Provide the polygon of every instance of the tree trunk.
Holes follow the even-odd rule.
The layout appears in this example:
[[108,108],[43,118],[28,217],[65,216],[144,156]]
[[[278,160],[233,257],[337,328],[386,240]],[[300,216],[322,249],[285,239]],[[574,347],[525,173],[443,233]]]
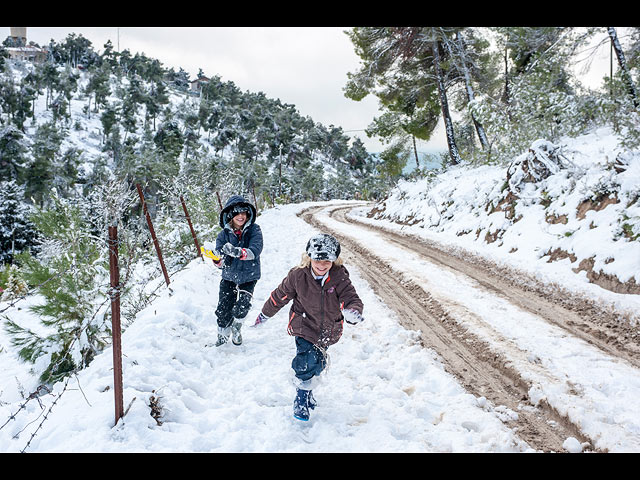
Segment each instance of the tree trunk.
[[461,163],[461,160],[455,141],[453,125],[449,110],[444,83],[443,75],[440,63],[440,57],[438,47],[438,42],[437,38],[434,38],[432,47],[434,58],[434,63],[436,74],[436,78],[439,96],[444,122],[446,135],[450,157],[453,164],[457,165]]
[[419,163],[419,159],[417,150],[416,143],[415,135],[412,135],[413,146],[415,159],[416,161],[416,166],[418,170],[420,167]]
[[[471,103],[475,100],[474,91],[471,82],[470,73],[467,66],[465,52],[465,48],[463,42],[462,35],[458,33],[458,44],[460,55],[467,96],[469,103]],[[482,124],[478,122],[473,113],[470,114],[475,127],[480,142],[483,150],[487,150],[489,144]]]
[[627,66],[624,54],[618,39],[616,31],[614,27],[607,27],[608,34],[609,34],[614,51],[615,51],[619,66],[621,70],[623,79],[627,86],[630,95],[636,108],[639,104],[637,92],[631,76]]

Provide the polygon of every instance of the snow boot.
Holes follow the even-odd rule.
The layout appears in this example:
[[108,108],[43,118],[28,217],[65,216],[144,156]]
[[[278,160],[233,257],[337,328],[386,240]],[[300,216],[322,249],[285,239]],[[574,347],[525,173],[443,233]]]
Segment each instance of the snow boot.
[[304,421],[309,421],[309,398],[311,391],[307,390],[297,389],[297,394],[294,401],[293,410],[293,414],[295,418]]
[[240,331],[242,326],[242,322],[237,319],[235,319],[231,326],[231,333],[232,343],[235,345],[241,345],[242,343],[242,336]]
[[218,331],[218,338],[216,343],[215,344],[216,348],[224,344],[228,341],[231,329],[230,327],[224,328],[220,328],[219,326]]
[[312,392],[313,391],[309,390],[308,401],[308,405],[311,410],[315,409],[316,405],[317,407],[317,402],[313,396]]

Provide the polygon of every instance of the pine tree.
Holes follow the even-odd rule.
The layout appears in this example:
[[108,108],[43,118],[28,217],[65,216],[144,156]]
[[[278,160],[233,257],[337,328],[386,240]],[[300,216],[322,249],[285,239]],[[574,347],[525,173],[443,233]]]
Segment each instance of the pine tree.
[[553,141],[564,135],[575,135],[583,131],[589,120],[580,108],[580,99],[573,75],[569,68],[571,56],[587,37],[570,28],[550,27],[500,27],[493,30],[497,35],[497,42],[502,54],[502,84],[499,88],[495,82],[474,105],[474,113],[482,123],[492,144],[489,159],[507,160],[520,153],[539,137]]
[[0,198],[2,198],[2,202],[0,202],[0,263],[12,263],[15,255],[37,244],[38,240],[34,225],[29,219],[31,212],[30,206],[24,202],[24,187],[18,185],[14,180],[9,181],[0,181]]
[[[456,32],[456,28],[430,27],[358,27],[350,31],[349,35],[362,62],[360,70],[355,73],[348,73],[349,80],[345,88],[345,96],[359,101],[371,92],[379,97],[384,107],[393,112],[401,112],[410,118],[417,113],[417,109],[426,109],[417,116],[427,122],[407,122],[413,129],[412,134],[417,135],[416,126],[421,125],[421,138],[429,138],[436,124],[432,120],[438,106],[444,122],[451,162],[455,164],[460,163],[461,159],[456,145],[453,124],[450,114],[446,89],[448,52],[443,47],[443,42]],[[437,102],[434,102],[434,94],[437,94]]]
[[[99,66],[93,66],[89,71],[89,80],[85,90],[85,92],[89,97],[94,96],[94,113],[98,113],[100,107],[106,107],[107,103],[107,98],[110,93],[110,88],[109,84],[111,68],[107,62],[105,62]],[[87,112],[90,118],[91,109],[89,101]]]
[[[13,81],[11,77],[6,78],[0,78],[0,110],[7,115],[7,123],[13,121],[13,115],[17,106],[17,99],[18,95]],[[0,121],[2,120],[0,116]]]
[[82,159],[82,151],[74,147],[70,147],[53,163],[53,175],[52,184],[62,196],[67,197],[71,196],[72,191],[77,184],[79,179],[79,170]]
[[34,137],[34,141],[32,149],[32,159],[28,166],[29,172],[26,183],[26,194],[27,198],[31,198],[37,204],[41,206],[44,204],[52,184],[53,176],[53,168],[55,157],[58,153],[62,140],[62,134],[58,128],[52,123],[46,123],[39,126]]
[[[444,43],[450,55],[452,64],[458,72],[460,78],[464,85],[464,89],[467,105],[472,106],[475,102],[475,90],[472,79],[477,77],[481,67],[476,59],[482,56],[484,51],[488,46],[488,42],[476,35],[476,32],[471,29],[456,31],[455,39],[445,39]],[[484,128],[471,108],[469,113],[483,151],[489,149],[489,142]]]
[[26,119],[30,117],[33,118],[33,105],[36,99],[37,90],[28,82],[23,79],[17,94],[14,116],[14,122],[19,129],[24,133],[25,132],[24,125]]
[[107,282],[105,265],[106,259],[104,241],[92,235],[86,220],[82,218],[81,211],[75,204],[53,194],[50,209],[37,211],[32,217],[37,229],[44,238],[38,258],[26,252],[17,257],[22,273],[30,285],[39,285],[38,292],[43,296],[44,302],[29,308],[38,316],[46,333],[37,333],[12,321],[7,321],[7,330],[12,339],[12,344],[20,349],[19,354],[24,360],[32,362],[44,355],[48,355],[48,365],[41,375],[42,382],[53,383],[77,369],[87,365],[106,344],[108,337],[108,324],[96,314],[105,303]]
[[12,180],[18,183],[24,183],[26,156],[28,149],[26,145],[23,133],[13,125],[10,125],[0,128],[0,178],[7,181]]
[[45,87],[47,92],[45,105],[47,109],[53,96],[53,92],[57,89],[60,81],[60,75],[56,65],[50,62],[46,62],[48,63],[43,64],[41,68],[38,73],[41,79],[43,87]]
[[79,75],[72,70],[70,66],[66,66],[64,73],[61,76],[59,87],[61,95],[65,98],[66,101],[69,106],[69,120],[71,117],[71,110],[70,106],[73,95],[77,90],[78,85]]
[[638,96],[637,90],[628,67],[626,59],[618,38],[616,29],[613,27],[607,27],[607,31],[610,37],[612,46],[616,56],[621,73],[621,75],[627,87],[630,96],[635,107],[640,106],[640,100]]

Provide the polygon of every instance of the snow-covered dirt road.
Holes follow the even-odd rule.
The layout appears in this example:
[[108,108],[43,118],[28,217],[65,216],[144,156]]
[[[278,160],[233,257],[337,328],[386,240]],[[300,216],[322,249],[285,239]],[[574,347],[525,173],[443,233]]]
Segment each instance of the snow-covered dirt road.
[[396,314],[404,326],[421,332],[421,342],[441,357],[447,371],[454,375],[469,392],[506,409],[503,419],[530,446],[543,451],[561,451],[568,437],[576,438],[586,449],[597,451],[640,451],[640,406],[634,398],[639,393],[640,379],[639,341],[636,329],[617,320],[615,315],[582,298],[546,287],[520,272],[511,271],[419,239],[376,227],[362,217],[345,214],[352,208],[343,206],[328,209],[322,207],[307,209],[301,216],[317,228],[327,230],[336,235],[345,247],[345,259],[356,266],[375,292]]

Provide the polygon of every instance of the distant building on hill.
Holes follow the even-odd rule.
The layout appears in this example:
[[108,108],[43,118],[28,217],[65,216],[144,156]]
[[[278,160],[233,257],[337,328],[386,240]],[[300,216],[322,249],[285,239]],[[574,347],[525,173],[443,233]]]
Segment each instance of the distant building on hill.
[[36,63],[41,63],[46,60],[48,52],[46,48],[41,48],[34,44],[27,44],[27,27],[10,27],[10,36],[5,40],[4,44],[9,54],[11,59],[24,60]]
[[192,92],[196,93],[200,92],[201,88],[202,88],[202,84],[208,83],[210,80],[208,77],[204,76],[199,76],[195,79],[190,81],[191,89]]

